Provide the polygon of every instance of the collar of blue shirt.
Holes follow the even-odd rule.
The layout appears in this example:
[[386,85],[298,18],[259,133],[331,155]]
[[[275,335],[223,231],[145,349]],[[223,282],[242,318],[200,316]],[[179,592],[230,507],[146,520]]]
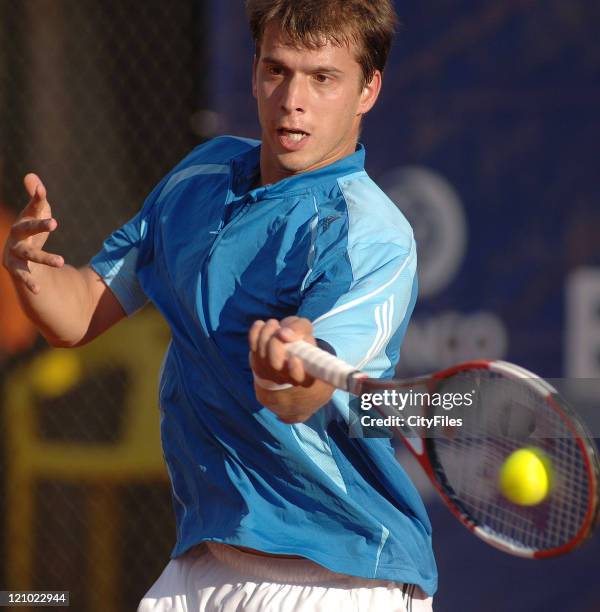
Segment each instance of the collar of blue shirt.
[[330,182],[335,182],[338,177],[364,170],[365,148],[361,143],[358,144],[355,152],[321,168],[285,178],[274,184],[266,185],[250,188],[256,181],[260,166],[260,142],[257,146],[231,159],[230,163],[232,171],[232,184],[237,194],[247,193],[247,198],[254,201],[291,194],[305,192],[312,187]]

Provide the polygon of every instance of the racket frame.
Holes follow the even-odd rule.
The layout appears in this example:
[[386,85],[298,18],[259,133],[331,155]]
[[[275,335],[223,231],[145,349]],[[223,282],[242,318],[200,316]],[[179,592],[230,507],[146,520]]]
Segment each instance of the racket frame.
[[[598,491],[600,479],[600,463],[595,445],[584,425],[551,385],[532,372],[514,364],[500,360],[475,360],[462,363],[431,375],[402,380],[389,380],[373,379],[339,359],[302,341],[287,344],[289,352],[301,358],[308,373],[356,396],[362,395],[366,388],[370,391],[413,387],[422,384],[430,391],[435,390],[443,380],[467,370],[490,370],[510,379],[525,380],[527,385],[543,398],[561,419],[573,436],[582,454],[589,483],[588,508],[577,534],[563,545],[548,549],[540,550],[517,545],[490,532],[472,516],[462,503],[449,484],[436,454],[434,439],[416,431],[408,425],[402,428],[395,426],[389,427],[402,441],[424,470],[440,496],[455,517],[468,529],[485,542],[502,551],[522,558],[541,559],[562,555],[576,548],[589,538],[598,522],[600,505]],[[383,417],[394,415],[386,406],[372,405]]]

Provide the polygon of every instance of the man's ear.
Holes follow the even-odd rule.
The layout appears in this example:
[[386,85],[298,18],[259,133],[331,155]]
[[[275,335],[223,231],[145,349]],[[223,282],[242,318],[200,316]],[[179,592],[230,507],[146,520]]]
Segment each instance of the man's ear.
[[365,114],[373,107],[380,93],[382,84],[382,76],[381,71],[376,70],[373,75],[369,83],[364,86],[361,92],[360,100],[358,110],[358,114]]
[[255,99],[257,98],[257,87],[256,72],[258,63],[258,59],[256,54],[255,53],[253,58],[252,77],[252,94]]

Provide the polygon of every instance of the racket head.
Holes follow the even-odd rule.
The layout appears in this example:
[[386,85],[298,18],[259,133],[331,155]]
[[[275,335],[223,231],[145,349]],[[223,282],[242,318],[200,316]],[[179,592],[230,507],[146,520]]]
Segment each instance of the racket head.
[[[430,401],[421,406],[422,417],[439,417],[441,425],[419,430],[404,426],[389,426],[391,433],[402,440],[416,457],[449,508],[464,526],[490,545],[516,556],[539,559],[557,556],[573,550],[590,536],[598,522],[600,466],[596,447],[584,424],[553,387],[531,372],[504,361],[473,361],[459,365],[425,378],[391,381],[360,379],[358,394],[372,394],[394,389],[399,393],[408,393],[415,389],[426,390],[431,397],[475,392],[476,401],[472,405],[448,408]],[[526,506],[513,503],[502,494],[498,482],[501,467],[512,452],[532,446],[549,460],[551,466],[551,485],[548,495],[538,504]],[[449,427],[443,417],[462,418],[462,427]],[[384,415],[399,414],[388,406],[379,411]]]

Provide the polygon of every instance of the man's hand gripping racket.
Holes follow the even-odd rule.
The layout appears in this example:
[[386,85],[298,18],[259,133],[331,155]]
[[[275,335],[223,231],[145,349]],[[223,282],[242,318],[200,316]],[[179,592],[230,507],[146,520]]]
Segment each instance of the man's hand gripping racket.
[[[412,393],[415,389],[446,398],[472,393],[477,397],[471,405],[433,405],[431,401],[421,406],[421,416],[431,419],[436,416],[461,415],[462,427],[447,427],[447,419],[434,419],[442,425],[430,428],[415,428],[405,423],[387,428],[392,435],[402,440],[417,459],[446,504],[459,521],[482,540],[501,550],[521,557],[542,558],[557,556],[575,548],[591,535],[598,519],[600,466],[596,447],[583,424],[552,386],[531,372],[504,361],[477,361],[465,363],[432,375],[409,380],[391,380],[371,379],[345,362],[303,341],[295,341],[286,345],[288,353],[301,359],[308,373],[354,395],[362,397],[385,392]],[[528,470],[522,456],[514,454],[523,448],[525,457],[540,455],[547,464],[548,492],[535,504],[512,502],[501,484],[503,470]],[[400,411],[387,403],[372,406],[384,417],[398,417]]]

